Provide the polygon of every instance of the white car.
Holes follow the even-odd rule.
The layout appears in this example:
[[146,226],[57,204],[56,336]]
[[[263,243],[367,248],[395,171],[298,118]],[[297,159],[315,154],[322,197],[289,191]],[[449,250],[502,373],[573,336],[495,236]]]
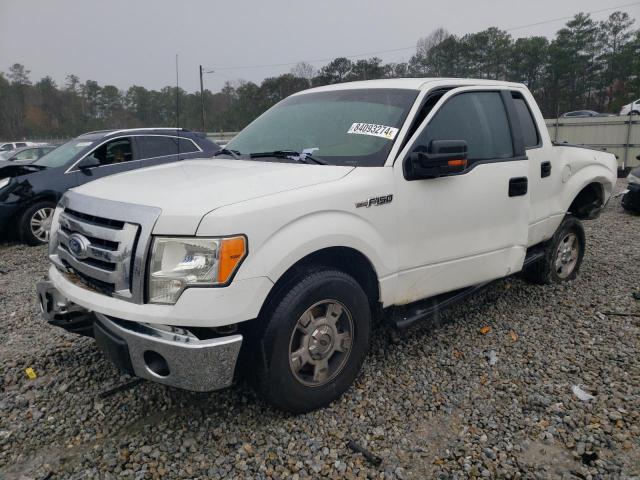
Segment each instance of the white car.
[[624,106],[623,106],[620,112],[620,116],[627,115],[640,115],[640,99],[637,100]]
[[403,328],[465,297],[487,283],[522,271],[534,283],[564,283],[576,277],[586,248],[581,220],[595,218],[609,199],[616,180],[617,164],[613,154],[569,145],[553,145],[541,113],[525,85],[498,81],[432,78],[379,80],[331,85],[300,92],[280,102],[249,125],[213,158],[154,167],[104,178],[67,192],[57,207],[51,230],[49,279],[37,284],[44,317],[52,324],[92,336],[115,364],[137,376],[180,388],[205,392],[229,386],[237,373],[248,375],[256,389],[277,408],[294,412],[310,411],[334,401],[353,383],[365,360],[374,322],[381,319]]
[[31,142],[25,141],[21,141],[17,142],[8,142],[0,143],[0,153],[8,152],[16,149],[30,146],[34,146],[45,145],[45,144]]

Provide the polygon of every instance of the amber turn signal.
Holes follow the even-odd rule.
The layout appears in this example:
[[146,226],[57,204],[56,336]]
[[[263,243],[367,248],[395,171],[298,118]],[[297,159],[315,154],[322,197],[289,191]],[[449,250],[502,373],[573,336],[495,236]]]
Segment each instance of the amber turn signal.
[[466,167],[467,163],[467,160],[463,159],[455,159],[453,160],[449,160],[448,162],[448,166],[453,167]]
[[243,235],[242,236],[234,237],[222,239],[219,257],[219,268],[218,283],[226,283],[231,277],[246,255],[247,250],[246,245],[246,239]]

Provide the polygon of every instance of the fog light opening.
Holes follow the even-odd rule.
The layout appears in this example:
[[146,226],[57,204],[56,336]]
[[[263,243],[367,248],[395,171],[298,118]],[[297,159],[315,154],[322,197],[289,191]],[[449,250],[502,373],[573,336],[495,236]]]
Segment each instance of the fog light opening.
[[147,369],[153,374],[159,377],[166,377],[170,375],[170,370],[167,362],[163,356],[158,353],[154,351],[148,350],[144,352],[143,356]]

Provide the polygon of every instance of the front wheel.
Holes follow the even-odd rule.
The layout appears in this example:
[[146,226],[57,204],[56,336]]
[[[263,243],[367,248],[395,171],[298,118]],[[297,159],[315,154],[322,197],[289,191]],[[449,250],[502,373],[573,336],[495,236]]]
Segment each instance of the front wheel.
[[341,396],[356,379],[368,351],[371,319],[369,300],[360,285],[349,275],[335,270],[318,270],[310,272],[295,282],[291,288],[283,289],[272,302],[263,318],[264,332],[258,342],[252,371],[253,383],[266,400],[278,409],[295,413],[303,413],[325,406]]
[[20,236],[22,241],[27,244],[33,246],[43,244],[48,242],[53,215],[55,208],[55,203],[47,201],[43,201],[35,204],[26,209],[21,218],[20,225]]
[[544,250],[544,257],[526,268],[523,273],[525,278],[533,283],[544,284],[560,283],[575,279],[579,271],[585,253],[585,234],[580,220],[568,214],[564,219],[553,236],[546,244]]

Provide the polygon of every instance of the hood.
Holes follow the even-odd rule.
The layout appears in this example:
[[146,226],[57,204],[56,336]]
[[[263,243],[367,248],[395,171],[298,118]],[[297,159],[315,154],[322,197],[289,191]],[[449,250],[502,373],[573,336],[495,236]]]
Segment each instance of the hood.
[[174,163],[132,171],[103,178],[74,189],[76,192],[93,197],[140,205],[159,207],[162,213],[154,229],[155,234],[184,235],[195,234],[198,224],[204,215],[220,207],[286,191],[338,180],[352,171],[353,167],[257,161],[214,159],[200,159]]
[[33,166],[26,163],[10,161],[0,161],[0,179],[17,177],[23,175],[41,171],[43,168],[41,167]]

